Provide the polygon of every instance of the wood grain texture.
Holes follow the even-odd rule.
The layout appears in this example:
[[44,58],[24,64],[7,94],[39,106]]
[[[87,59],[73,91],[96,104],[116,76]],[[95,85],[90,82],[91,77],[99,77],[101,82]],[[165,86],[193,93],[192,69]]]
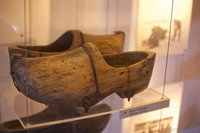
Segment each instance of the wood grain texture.
[[[103,56],[95,45],[91,43],[84,44],[91,54],[96,72],[98,84],[99,92],[97,93],[95,82],[94,74],[92,70],[91,63],[88,55],[82,47],[72,50],[68,52],[64,52],[56,55],[41,57],[29,58],[25,58],[21,56],[16,55],[14,61],[11,60],[11,68],[13,80],[17,88],[24,94],[30,98],[41,103],[49,105],[68,105],[78,107],[84,107],[87,111],[90,107],[94,105],[109,95],[115,92],[122,98],[126,98],[130,99],[133,95],[138,93],[143,90],[147,87],[152,73],[155,57],[155,53],[151,52],[144,51],[138,52],[129,52],[107,55]],[[25,67],[27,64],[27,68]]]

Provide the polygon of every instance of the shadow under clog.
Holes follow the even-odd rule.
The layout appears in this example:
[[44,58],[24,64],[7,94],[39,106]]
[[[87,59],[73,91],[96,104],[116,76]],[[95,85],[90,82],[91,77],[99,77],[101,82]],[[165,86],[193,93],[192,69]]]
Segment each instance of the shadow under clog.
[[[25,130],[19,121],[20,120],[14,120],[2,123],[1,122],[0,129],[0,133],[28,133],[28,130],[29,130],[30,133],[64,133],[62,132],[69,133],[100,133],[106,126],[110,118],[110,114],[106,115],[85,119],[76,121],[75,121],[64,123],[53,125],[28,129],[26,129]],[[36,124],[48,122],[76,117],[84,116],[94,114],[110,111],[110,107],[108,105],[104,104],[99,104],[99,105],[92,107],[88,113],[86,114],[83,109],[77,108],[68,107],[54,106],[48,106],[46,109],[39,113],[31,116],[28,118],[30,124]],[[24,122],[27,120],[27,117],[25,117],[20,119]]]

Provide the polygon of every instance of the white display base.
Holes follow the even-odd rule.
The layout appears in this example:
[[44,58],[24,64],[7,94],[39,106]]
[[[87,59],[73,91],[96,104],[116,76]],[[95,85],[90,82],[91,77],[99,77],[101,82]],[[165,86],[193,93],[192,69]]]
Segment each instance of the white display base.
[[121,109],[120,112],[120,117],[121,119],[137,115],[149,112],[160,109],[164,108],[169,107],[169,102],[170,100],[166,97],[161,98],[160,100],[154,101],[151,103],[147,103],[143,105],[135,106],[133,106],[129,108]]
[[[174,133],[178,132],[178,126],[179,116],[182,98],[182,94],[184,86],[184,83],[182,82],[176,82],[178,83],[166,84],[165,89],[165,95],[167,95],[170,99],[170,104],[169,108],[167,108],[144,114],[135,116],[131,118],[129,122],[126,126],[128,125],[128,127],[124,127],[122,132],[124,132],[126,130],[127,133],[133,133],[150,132],[150,130],[153,132],[163,132]],[[158,91],[158,92],[162,92],[163,86],[161,86],[154,89]],[[125,124],[126,123],[122,124],[125,125]]]

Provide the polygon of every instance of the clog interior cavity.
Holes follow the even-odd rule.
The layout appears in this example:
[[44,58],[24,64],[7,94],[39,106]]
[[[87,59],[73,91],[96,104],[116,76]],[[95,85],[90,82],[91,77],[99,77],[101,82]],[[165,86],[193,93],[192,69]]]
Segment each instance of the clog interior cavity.
[[[70,48],[72,44],[73,40],[73,34],[71,32],[67,32],[64,34],[57,40],[51,44],[46,46],[27,46],[27,50],[35,51],[40,52],[61,52],[66,50]],[[20,48],[25,49],[26,46],[17,46]]]
[[122,67],[126,67],[136,63],[144,59],[148,56],[148,54],[143,52],[134,52],[132,53],[123,53],[111,55],[105,55],[104,58],[108,65],[109,65],[116,68]]
[[2,123],[1,127],[6,130],[11,130],[9,131],[14,130],[23,130],[24,129],[21,124],[18,120],[12,120],[14,121],[10,121],[3,123]]

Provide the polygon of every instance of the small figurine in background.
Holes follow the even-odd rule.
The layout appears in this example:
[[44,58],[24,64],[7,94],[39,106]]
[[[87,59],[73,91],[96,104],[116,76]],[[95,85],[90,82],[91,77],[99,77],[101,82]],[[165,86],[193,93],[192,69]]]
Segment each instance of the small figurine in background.
[[[174,20],[174,35],[172,39],[173,42],[176,38],[176,36],[178,41],[179,41],[181,37],[181,22],[179,20],[175,19]],[[177,36],[178,36],[178,37],[177,38]]]
[[152,31],[150,36],[146,41],[145,39],[142,43],[144,44],[142,45],[148,47],[148,49],[155,48],[153,47],[158,47],[159,45],[159,41],[165,39],[166,38],[165,33],[166,35],[167,30],[164,29],[159,26],[154,26],[152,29]]

